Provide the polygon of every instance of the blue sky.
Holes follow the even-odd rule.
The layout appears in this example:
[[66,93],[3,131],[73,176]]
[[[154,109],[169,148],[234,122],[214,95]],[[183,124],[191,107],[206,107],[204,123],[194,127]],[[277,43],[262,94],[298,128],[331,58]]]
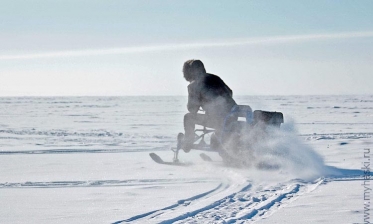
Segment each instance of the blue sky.
[[116,1],[2,1],[0,9],[0,96],[33,95],[185,95],[187,83],[183,80],[181,70],[184,61],[193,58],[201,59],[205,64],[207,71],[219,75],[238,95],[337,94],[373,94],[372,86],[373,80],[373,0],[347,1],[342,0],[328,1],[185,1],[145,1],[141,0],[131,1],[120,0]]

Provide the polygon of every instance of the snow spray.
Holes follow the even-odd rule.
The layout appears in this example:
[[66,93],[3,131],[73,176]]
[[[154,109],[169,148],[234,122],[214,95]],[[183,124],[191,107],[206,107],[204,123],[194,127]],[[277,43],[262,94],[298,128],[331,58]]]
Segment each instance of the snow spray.
[[268,167],[271,168],[276,168],[283,172],[291,174],[298,178],[307,179],[320,177],[324,175],[327,170],[322,156],[315,152],[313,148],[302,141],[302,140],[298,135],[293,121],[288,119],[288,121],[282,125],[281,129],[277,128],[268,127],[264,130],[254,132],[247,136],[247,141],[252,142],[249,151],[256,164],[256,168],[261,169]]

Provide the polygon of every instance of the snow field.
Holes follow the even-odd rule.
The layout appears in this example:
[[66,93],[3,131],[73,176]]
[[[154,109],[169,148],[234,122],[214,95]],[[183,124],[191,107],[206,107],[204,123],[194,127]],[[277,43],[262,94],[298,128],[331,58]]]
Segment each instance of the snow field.
[[0,114],[0,217],[0,223],[319,223],[363,223],[363,208],[362,166],[365,148],[371,148],[373,132],[372,96],[285,96],[281,97],[237,97],[238,102],[251,105],[255,109],[282,111],[286,117],[281,132],[273,133],[276,137],[258,146],[256,153],[258,159],[269,160],[279,163],[279,169],[259,169],[254,166],[243,169],[224,166],[216,153],[206,153],[215,160],[209,163],[201,160],[198,151],[179,154],[182,160],[191,164],[187,167],[164,166],[155,163],[148,157],[149,152],[155,152],[166,160],[172,160],[172,152],[167,149],[174,144],[176,133],[182,129],[181,119],[185,110],[174,110],[183,107],[185,100],[177,97],[93,98],[1,98],[0,103],[4,106]]

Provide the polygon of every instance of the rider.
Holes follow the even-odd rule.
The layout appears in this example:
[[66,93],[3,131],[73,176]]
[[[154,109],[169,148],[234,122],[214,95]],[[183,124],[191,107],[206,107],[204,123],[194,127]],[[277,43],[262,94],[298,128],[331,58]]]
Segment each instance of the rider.
[[[207,73],[202,62],[199,60],[189,60],[184,63],[183,70],[184,78],[190,83],[188,86],[188,101],[187,108],[189,112],[184,117],[184,123],[185,135],[182,148],[185,152],[189,152],[193,146],[194,140],[194,130],[196,124],[219,130],[223,126],[225,118],[228,115],[232,108],[237,103],[232,99],[233,91],[225,84],[221,78],[215,75]],[[205,111],[205,114],[201,114],[197,113],[200,107]]]

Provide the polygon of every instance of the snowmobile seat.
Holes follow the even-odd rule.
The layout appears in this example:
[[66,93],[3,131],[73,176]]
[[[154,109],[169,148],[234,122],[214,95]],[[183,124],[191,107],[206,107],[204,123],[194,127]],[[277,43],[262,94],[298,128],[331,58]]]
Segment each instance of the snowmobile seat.
[[[278,127],[284,122],[283,114],[280,112],[274,112],[258,110],[252,111],[251,107],[247,105],[235,105],[232,109],[229,115],[226,117],[224,125],[223,132],[227,133],[232,132],[239,132],[246,129],[250,129],[254,126],[259,125]],[[239,118],[245,118],[243,120]]]
[[[250,125],[253,121],[253,113],[251,107],[247,105],[235,105],[225,119],[224,125],[223,128],[223,132],[227,133],[228,132],[233,132],[241,130],[246,127]],[[245,120],[243,120],[239,118],[243,118]]]
[[253,113],[251,107],[247,105],[235,105],[231,110],[230,115],[229,113],[228,117],[234,117],[241,118],[239,117],[245,118],[246,123],[252,123],[253,119]]

